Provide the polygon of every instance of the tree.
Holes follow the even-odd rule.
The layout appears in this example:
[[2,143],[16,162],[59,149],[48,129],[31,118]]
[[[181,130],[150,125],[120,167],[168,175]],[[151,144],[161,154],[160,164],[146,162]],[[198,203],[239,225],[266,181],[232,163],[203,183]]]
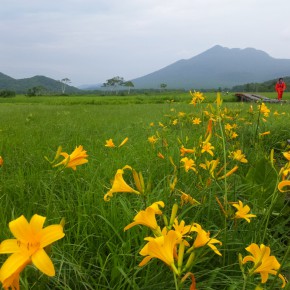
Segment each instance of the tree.
[[4,89],[6,90],[1,90],[0,93],[0,97],[5,98],[15,97],[16,95],[15,91],[10,91],[12,90]]
[[133,89],[134,85],[132,81],[126,81],[122,83],[122,85],[128,88],[128,96],[130,93],[130,91],[132,87]]
[[64,78],[60,80],[61,86],[62,95],[63,94],[65,94],[65,90],[67,85],[72,82],[69,80],[71,79],[65,78]]
[[40,96],[46,93],[47,91],[45,87],[41,86],[36,86],[34,87],[33,87],[29,89],[28,90],[26,94],[27,96],[31,97],[36,96]]
[[167,86],[167,84],[165,83],[161,83],[160,86],[161,90],[165,90]]
[[117,95],[118,91],[118,87],[122,85],[124,82],[124,78],[122,77],[117,76],[107,80],[106,83],[103,84],[103,87],[107,87],[111,89],[111,91],[115,90]]

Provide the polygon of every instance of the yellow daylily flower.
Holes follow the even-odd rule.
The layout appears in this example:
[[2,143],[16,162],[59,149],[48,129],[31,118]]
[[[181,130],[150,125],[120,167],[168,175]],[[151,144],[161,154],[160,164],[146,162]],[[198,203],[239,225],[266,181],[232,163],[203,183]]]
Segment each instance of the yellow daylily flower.
[[219,159],[208,161],[206,158],[205,163],[201,163],[199,166],[205,170],[207,170],[214,179],[215,177],[214,173],[219,163]]
[[0,245],[0,254],[11,254],[1,267],[0,274],[0,280],[4,287],[10,287],[18,285],[19,287],[19,274],[28,264],[33,263],[36,268],[37,268],[45,274],[49,276],[55,276],[55,271],[54,266],[51,260],[45,251],[44,248],[56,241],[64,237],[63,228],[60,224],[53,225],[43,228],[44,223],[46,218],[42,216],[35,214],[31,219],[29,223],[23,215],[9,223],[9,228],[16,239],[8,239],[3,241]]
[[200,118],[196,118],[198,117],[194,118],[192,121],[192,124],[197,125],[199,125],[202,121],[201,122]]
[[178,119],[174,119],[172,122],[173,125],[177,125],[178,121]]
[[75,148],[75,149],[70,155],[65,152],[62,152],[59,154],[65,158],[59,163],[53,166],[54,167],[56,167],[62,165],[67,168],[71,168],[74,170],[76,170],[76,166],[78,166],[86,163],[89,161],[85,158],[89,156],[87,154],[86,152],[88,151],[83,150],[83,146],[81,145]]
[[231,124],[227,123],[225,126],[225,130],[229,131],[233,129],[233,126]]
[[183,164],[182,168],[183,166],[185,170],[187,172],[190,170],[192,170],[197,173],[197,171],[195,167],[196,166],[194,161],[193,159],[189,159],[186,157],[183,158],[179,161],[183,163]]
[[0,167],[3,166],[4,161],[1,155],[0,157]]
[[238,134],[234,131],[229,131],[229,134],[228,135],[230,139],[234,139],[238,137]]
[[106,140],[106,142],[105,147],[109,147],[112,148],[116,147],[112,139],[110,139]]
[[244,206],[242,201],[238,201],[239,204],[232,204],[237,210],[234,217],[235,219],[239,219],[243,218],[244,219],[249,223],[250,223],[250,218],[255,217],[257,216],[253,214],[249,214],[250,210],[250,207],[247,205]]
[[212,149],[214,149],[214,145],[213,147],[210,142],[203,142],[201,153],[207,152],[208,153],[212,156],[215,154],[213,153]]
[[190,104],[196,105],[197,102],[202,102],[204,99],[203,93],[202,93],[198,91],[193,91],[195,92],[190,91],[190,95],[192,96],[192,100],[191,100]]
[[199,205],[200,203],[196,200],[190,196],[191,195],[185,193],[180,190],[178,190],[181,194],[181,206],[182,206],[187,203],[191,204],[192,205]]
[[105,201],[109,201],[112,196],[113,198],[113,194],[119,192],[124,192],[131,193],[140,194],[140,192],[134,189],[126,183],[124,179],[123,178],[124,171],[125,169],[129,169],[131,170],[133,169],[129,166],[127,165],[122,168],[123,169],[118,169],[115,175],[115,176],[112,187],[105,195],[104,198]]
[[180,156],[185,156],[185,154],[191,154],[195,153],[195,149],[190,149],[186,148],[182,145],[180,149]]
[[148,136],[148,140],[151,144],[155,144],[157,142],[158,138],[154,135],[149,137]]
[[192,232],[193,231],[197,232],[197,236],[194,242],[192,247],[193,249],[196,248],[202,247],[206,245],[210,247],[216,254],[222,256],[222,255],[218,250],[214,244],[218,244],[222,245],[222,242],[214,238],[210,238],[210,232],[206,232],[199,224],[195,223],[194,223],[192,228]]
[[230,153],[229,157],[233,159],[241,162],[242,163],[248,163],[248,161],[245,157],[245,156],[242,152],[241,150],[235,150],[237,151],[230,152]]
[[264,116],[264,117],[268,117],[270,112],[270,111],[267,106],[263,103],[262,104],[258,106],[259,110]]
[[144,210],[139,211],[133,220],[135,220],[134,221],[125,227],[124,230],[125,231],[131,228],[136,225],[143,225],[150,228],[155,233],[159,235],[161,234],[160,228],[157,223],[155,215],[159,215],[163,214],[159,207],[164,207],[164,203],[163,201],[159,201],[154,203],[148,207]]
[[[281,193],[282,192],[290,191],[290,180],[283,180],[285,181],[281,181],[278,185],[278,189]],[[284,190],[284,187],[288,187],[288,190]]]
[[[185,225],[185,222],[183,220],[179,223],[177,218],[175,218],[174,222],[173,227],[176,233],[179,235],[180,239],[184,239],[182,238],[187,236],[186,235],[196,230],[194,228],[192,225]],[[188,242],[184,240],[186,246],[189,246]]]
[[150,237],[144,239],[149,242],[140,250],[139,254],[146,257],[140,262],[139,266],[143,266],[147,264],[152,258],[156,258],[162,261],[169,266],[170,266],[173,271],[177,274],[179,274],[174,263],[174,252],[176,248],[176,245],[180,243],[181,241],[180,237],[177,232],[171,230],[167,232],[165,230],[162,235],[158,237],[154,238]]
[[[252,262],[254,263],[253,268],[249,271],[250,275],[254,274],[255,273],[259,273],[261,276],[261,281],[262,283],[266,283],[268,279],[269,274],[276,275],[280,267],[280,265],[275,256],[270,256],[270,247],[268,247],[263,244],[262,243],[259,247],[257,244],[253,243],[251,245],[246,248],[246,250],[252,255],[245,256],[242,261],[243,265],[244,264],[248,262]],[[284,288],[286,284],[285,279],[281,274],[278,275],[282,282],[282,288]]]

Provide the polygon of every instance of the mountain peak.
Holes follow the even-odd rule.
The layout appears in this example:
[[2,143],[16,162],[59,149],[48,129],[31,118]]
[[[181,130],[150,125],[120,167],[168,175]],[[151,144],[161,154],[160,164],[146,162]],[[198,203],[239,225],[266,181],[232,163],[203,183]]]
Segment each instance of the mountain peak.
[[162,83],[166,83],[168,88],[205,89],[224,87],[231,87],[239,84],[255,82],[261,82],[276,78],[281,75],[290,75],[290,59],[281,61],[270,56],[264,51],[249,47],[244,49],[238,48],[229,48],[219,45],[215,45],[209,49],[187,60],[180,60],[159,70],[142,77],[132,80],[136,88],[156,88]]
[[224,47],[220,45],[216,45],[198,55],[214,55],[216,56],[222,54],[233,55],[246,56],[255,55],[257,56],[258,55],[261,57],[270,57],[267,53],[261,50],[258,50],[254,48],[248,47],[243,49],[239,48],[232,48]]

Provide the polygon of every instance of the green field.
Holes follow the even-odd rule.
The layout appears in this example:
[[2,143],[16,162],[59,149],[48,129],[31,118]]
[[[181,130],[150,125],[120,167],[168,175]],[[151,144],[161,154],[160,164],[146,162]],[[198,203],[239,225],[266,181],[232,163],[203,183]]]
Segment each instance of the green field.
[[[290,222],[289,192],[280,192],[277,185],[284,179],[289,179],[289,172],[283,176],[281,169],[287,170],[290,163],[282,152],[290,152],[289,138],[290,104],[267,104],[268,114],[261,110],[261,104],[251,103],[236,103],[234,94],[222,95],[223,103],[219,108],[216,102],[216,93],[205,94],[205,100],[195,105],[190,104],[192,97],[189,93],[168,92],[161,94],[124,96],[18,97],[0,100],[0,155],[3,159],[3,164],[0,168],[0,193],[2,208],[0,217],[1,229],[0,235],[1,241],[13,238],[8,226],[9,222],[23,215],[29,220],[35,213],[47,218],[45,225],[58,224],[65,218],[64,237],[53,244],[49,253],[57,274],[49,278],[30,264],[20,275],[20,289],[151,289],[189,289],[194,276],[197,289],[254,289],[258,284],[265,289],[281,289],[282,279],[270,272],[268,282],[261,284],[260,272],[248,275],[255,263],[249,262],[239,265],[239,253],[244,257],[250,254],[244,249],[252,243],[267,245],[281,266],[277,273],[289,278],[290,266],[289,240]],[[147,242],[144,238],[158,235],[148,227],[138,225],[124,232],[125,227],[132,222],[136,214],[158,201],[163,201],[162,215],[155,214],[159,226],[173,232],[173,224],[169,222],[174,204],[179,205],[176,217],[187,225],[199,224],[213,238],[221,242],[215,244],[221,255],[217,254],[206,244],[188,251],[197,237],[197,231],[190,231],[181,238],[189,243],[181,260],[181,241],[174,249],[174,262],[178,268],[176,272],[161,259],[154,258],[143,267],[138,266],[144,257],[138,254]],[[114,194],[110,201],[104,201],[104,196],[111,187],[117,170],[121,169],[127,164],[143,176],[145,185],[140,194],[121,192]],[[75,171],[64,166],[53,167],[46,159],[53,160],[59,146],[69,154],[80,144],[87,152],[88,163],[78,166]],[[244,218],[237,218],[233,204],[239,201],[250,207],[250,213],[255,215],[249,224]],[[130,169],[124,169],[124,178],[131,187],[140,192]],[[248,162],[233,158],[233,152],[241,150]],[[219,159],[216,169],[209,166],[205,169],[199,165]],[[182,192],[194,199],[199,203],[182,202]],[[212,144],[212,154],[202,149],[206,142]],[[186,172],[184,157],[194,161]],[[111,137],[117,147],[112,148],[104,145]],[[182,147],[194,150],[180,155]],[[4,254],[0,256],[2,265],[9,255]],[[276,93],[264,93],[267,97],[276,98]],[[153,136],[157,142],[151,144],[147,139]],[[122,147],[118,146],[125,138],[129,139]],[[284,100],[290,100],[290,93],[285,93]],[[201,124],[192,124],[197,117]],[[187,279],[181,280],[187,273],[191,273]],[[290,289],[288,282],[284,289]]]

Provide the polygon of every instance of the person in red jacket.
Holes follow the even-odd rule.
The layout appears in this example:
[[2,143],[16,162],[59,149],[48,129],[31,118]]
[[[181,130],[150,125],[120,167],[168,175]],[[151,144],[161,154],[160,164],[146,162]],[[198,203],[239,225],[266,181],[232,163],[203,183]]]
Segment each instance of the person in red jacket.
[[275,86],[275,90],[277,91],[277,96],[278,100],[282,100],[283,92],[285,91],[286,87],[286,85],[284,81],[283,82],[283,78],[279,78],[279,79]]

